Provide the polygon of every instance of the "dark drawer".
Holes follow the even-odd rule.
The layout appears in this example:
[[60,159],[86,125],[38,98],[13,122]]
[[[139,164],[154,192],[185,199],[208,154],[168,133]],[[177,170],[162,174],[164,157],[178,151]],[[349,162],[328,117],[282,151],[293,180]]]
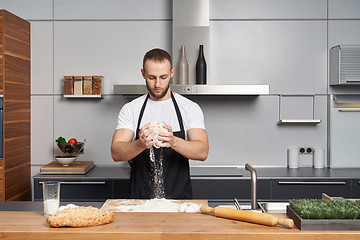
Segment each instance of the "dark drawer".
[[118,199],[127,199],[128,197],[130,182],[128,179],[124,180],[114,180],[113,183],[113,198]]
[[360,198],[360,179],[353,179],[352,182],[352,198],[356,198],[356,199]]
[[[232,201],[234,197],[242,201],[249,201],[251,198],[251,181],[248,179],[243,179],[239,178],[235,179],[228,179],[219,177],[221,178],[210,178],[206,179],[200,178],[192,178],[193,196],[194,199],[224,200],[228,200]],[[270,191],[270,180],[257,180],[257,198],[260,200],[269,200],[271,196]]]
[[351,180],[346,179],[346,180],[343,179],[329,180],[330,179],[302,180],[284,179],[282,180],[272,180],[272,200],[286,200],[298,198],[304,198],[321,199],[322,193],[326,193],[330,196],[334,196],[351,197]]
[[[65,180],[67,181],[58,180],[61,182],[60,189],[60,195],[61,201],[104,201],[107,199],[112,198],[113,194],[112,193],[112,180],[81,181],[77,180]],[[43,199],[42,182],[45,181],[58,181],[55,179],[46,179],[48,180],[42,179],[43,180],[36,179],[34,182],[34,199],[35,201]]]

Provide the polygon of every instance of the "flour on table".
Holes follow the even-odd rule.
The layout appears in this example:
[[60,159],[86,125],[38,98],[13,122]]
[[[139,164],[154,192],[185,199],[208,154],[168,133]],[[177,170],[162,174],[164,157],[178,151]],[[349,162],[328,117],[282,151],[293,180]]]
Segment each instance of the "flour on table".
[[135,201],[131,200],[123,201],[121,205],[113,206],[109,210],[116,212],[199,212],[200,208],[199,204],[194,203],[186,202],[181,203],[180,201],[176,200],[172,200],[161,198],[161,199],[139,200]]

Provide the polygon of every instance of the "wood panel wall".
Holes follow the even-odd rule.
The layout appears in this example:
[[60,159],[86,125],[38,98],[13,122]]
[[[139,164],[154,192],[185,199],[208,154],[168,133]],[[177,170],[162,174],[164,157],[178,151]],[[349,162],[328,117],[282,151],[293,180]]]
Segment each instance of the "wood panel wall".
[[0,86],[3,96],[3,114],[4,118],[3,123],[3,157],[0,168],[0,183],[3,187],[0,186],[0,200],[31,200],[30,139],[30,117],[31,119],[30,110],[30,23],[4,10],[0,10],[0,52]]

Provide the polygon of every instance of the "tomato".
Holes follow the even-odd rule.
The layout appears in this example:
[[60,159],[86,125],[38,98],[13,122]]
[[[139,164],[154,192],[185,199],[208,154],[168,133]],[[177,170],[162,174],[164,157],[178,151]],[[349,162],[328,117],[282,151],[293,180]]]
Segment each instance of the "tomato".
[[71,138],[68,142],[68,144],[77,144],[77,140],[75,138]]

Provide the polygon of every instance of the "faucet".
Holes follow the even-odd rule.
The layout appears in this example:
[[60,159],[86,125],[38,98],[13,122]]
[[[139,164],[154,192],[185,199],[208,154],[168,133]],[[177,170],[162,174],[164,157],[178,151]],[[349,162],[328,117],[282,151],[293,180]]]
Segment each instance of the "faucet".
[[255,168],[254,168],[250,165],[247,162],[244,169],[250,171],[251,175],[251,208],[252,210],[256,210],[257,208],[257,174]]

